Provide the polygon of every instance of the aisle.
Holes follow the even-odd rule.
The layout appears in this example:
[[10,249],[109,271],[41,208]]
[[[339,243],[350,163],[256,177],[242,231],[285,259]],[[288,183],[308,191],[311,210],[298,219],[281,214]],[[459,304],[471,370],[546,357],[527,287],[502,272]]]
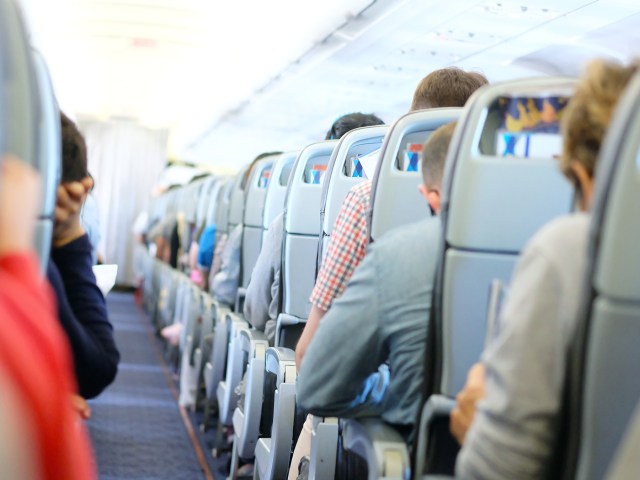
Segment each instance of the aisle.
[[110,318],[115,327],[116,341],[122,356],[117,380],[99,398],[90,402],[94,414],[88,423],[98,464],[101,480],[136,479],[208,480],[213,478],[209,472],[203,473],[193,444],[183,421],[173,393],[169,386],[172,382],[157,349],[157,344],[143,315],[134,303],[133,294],[111,292],[107,298]]

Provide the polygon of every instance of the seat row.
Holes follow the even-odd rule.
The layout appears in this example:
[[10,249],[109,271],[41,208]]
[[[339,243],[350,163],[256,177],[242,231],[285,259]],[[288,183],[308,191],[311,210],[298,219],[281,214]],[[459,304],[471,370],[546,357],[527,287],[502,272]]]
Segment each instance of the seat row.
[[[493,317],[497,287],[509,283],[516,259],[529,238],[549,220],[573,210],[573,190],[559,173],[554,156],[559,152],[561,139],[557,120],[575,88],[575,79],[540,78],[508,82],[479,90],[464,109],[433,109],[406,114],[392,125],[354,129],[339,140],[315,143],[298,151],[265,157],[254,166],[245,182],[245,168],[233,178],[207,177],[157,199],[152,216],[178,214],[183,245],[191,243],[197,229],[214,222],[218,239],[243,223],[239,288],[234,302],[221,303],[192,283],[186,274],[149,256],[145,258],[144,302],[159,329],[176,321],[183,326],[179,346],[182,397],[188,404],[205,409],[205,429],[213,412],[218,412],[218,447],[224,443],[225,431],[233,431],[232,459],[229,478],[237,478],[239,461],[255,458],[254,478],[285,478],[295,440],[302,426],[294,392],[297,372],[293,350],[310,310],[309,298],[340,208],[350,188],[363,180],[362,156],[381,150],[373,178],[373,196],[367,224],[372,242],[391,230],[431,215],[417,197],[420,178],[416,150],[437,127],[458,119],[448,158],[443,196],[441,245],[430,318],[426,351],[422,409],[414,445],[406,445],[402,436],[380,420],[316,418],[312,440],[309,478],[339,479],[344,449],[366,461],[368,478],[426,478],[432,474],[452,474],[457,447],[448,434],[448,417],[469,370],[493,335],[486,318]],[[575,378],[571,408],[575,418],[568,435],[573,469],[583,478],[602,478],[640,395],[639,386],[623,373],[637,363],[637,353],[621,341],[625,335],[633,336],[637,322],[638,266],[630,260],[640,232],[640,225],[629,219],[639,202],[637,185],[638,109],[640,82],[637,78],[627,95],[627,107],[620,110],[605,147],[606,172],[598,177],[599,187],[593,223],[591,286],[596,299],[585,300],[585,321],[576,343]],[[279,311],[273,345],[264,333],[252,327],[242,316],[243,299],[265,235],[280,211],[284,215]],[[545,103],[554,107],[554,114],[541,123],[516,106]],[[615,413],[605,411],[612,394],[619,399]]]

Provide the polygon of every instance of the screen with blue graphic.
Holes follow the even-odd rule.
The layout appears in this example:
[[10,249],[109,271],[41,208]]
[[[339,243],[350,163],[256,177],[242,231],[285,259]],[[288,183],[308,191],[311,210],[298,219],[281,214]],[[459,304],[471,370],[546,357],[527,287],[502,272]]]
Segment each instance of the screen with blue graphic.
[[266,189],[267,188],[271,173],[271,166],[267,166],[269,167],[266,167],[262,170],[258,179],[258,188]]
[[303,176],[304,183],[314,185],[321,185],[326,173],[328,167],[329,155],[320,155],[307,160]]
[[562,145],[559,122],[565,107],[568,102],[568,97],[551,96],[547,97],[500,97],[490,109],[491,113],[488,118],[498,116],[497,127],[495,131],[495,142],[493,151],[483,152],[502,157],[535,158],[551,158],[556,157],[561,153]]

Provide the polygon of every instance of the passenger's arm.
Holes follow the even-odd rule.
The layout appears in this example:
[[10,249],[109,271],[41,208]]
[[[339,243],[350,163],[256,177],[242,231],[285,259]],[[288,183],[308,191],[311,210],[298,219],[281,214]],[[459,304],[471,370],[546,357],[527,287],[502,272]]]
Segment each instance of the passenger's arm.
[[68,337],[73,353],[76,375],[78,381],[80,394],[86,398],[95,397],[115,379],[120,356],[114,341],[112,326],[108,319],[105,299],[96,283],[92,268],[92,247],[86,234],[62,247],[52,249],[48,277],[57,294],[59,319]]
[[456,405],[451,413],[450,422],[450,429],[452,434],[459,444],[463,445],[466,434],[472,423],[475,415],[477,402],[484,397],[485,373],[484,367],[482,363],[476,363],[470,370],[468,374],[467,381],[463,389],[456,397]]
[[296,346],[295,355],[296,353],[296,363],[298,370],[300,369],[307,350],[319,326],[322,319],[327,311],[315,305],[312,305],[310,313],[301,336]]
[[335,301],[332,307],[322,319],[312,342],[309,346],[300,369],[297,385],[297,399],[300,404],[314,414],[320,415],[354,417],[380,414],[381,392],[375,375],[379,366],[385,359],[385,346],[379,327],[379,296],[375,252],[372,250],[356,271],[343,295]]
[[251,279],[247,287],[244,305],[244,317],[251,325],[259,330],[264,331],[266,322],[272,318],[272,304],[278,299],[273,296],[278,293],[278,289],[273,287],[276,280],[276,274],[279,270],[278,266],[281,262],[281,249],[283,224],[281,214],[271,224],[251,275]]
[[326,255],[323,260],[310,300],[312,308],[302,335],[296,348],[296,362],[299,370],[306,352],[323,317],[330,308],[334,300],[342,294],[354,271],[364,256],[368,243],[366,221],[366,212],[360,196],[352,189],[347,195],[336,220]]
[[539,252],[530,251],[524,253],[513,279],[509,296],[505,303],[501,317],[501,332],[483,356],[486,372],[485,398],[478,403],[475,417],[457,460],[456,475],[466,479],[496,479],[543,478],[545,467],[551,456],[562,398],[566,361],[566,349],[564,343],[566,324],[564,318],[569,312],[563,311],[563,293],[559,274]]

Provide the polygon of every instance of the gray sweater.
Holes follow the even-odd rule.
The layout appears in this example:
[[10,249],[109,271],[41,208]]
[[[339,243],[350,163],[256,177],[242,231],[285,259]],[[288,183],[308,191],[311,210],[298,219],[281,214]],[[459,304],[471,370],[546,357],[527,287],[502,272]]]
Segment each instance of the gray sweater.
[[255,328],[265,332],[270,344],[274,344],[276,318],[278,314],[279,282],[281,263],[283,231],[283,214],[281,213],[274,219],[270,225],[259,255],[252,273],[250,282],[247,287],[244,308],[244,318]]
[[[440,218],[429,218],[423,221],[392,231],[371,245],[367,254],[352,276],[343,295],[336,299],[331,308],[323,318],[302,362],[297,384],[297,402],[316,415],[349,417],[380,416],[389,423],[408,427],[414,423],[421,398],[422,374],[429,313],[441,228]],[[388,361],[388,372],[378,367]]]
[[475,417],[457,461],[456,476],[465,479],[517,480],[522,479],[543,478],[552,453],[553,443],[557,431],[569,349],[577,325],[586,265],[589,217],[585,214],[574,214],[556,219],[540,230],[528,243],[516,268],[500,320],[500,334],[482,355],[486,370],[485,398],[478,403]]

